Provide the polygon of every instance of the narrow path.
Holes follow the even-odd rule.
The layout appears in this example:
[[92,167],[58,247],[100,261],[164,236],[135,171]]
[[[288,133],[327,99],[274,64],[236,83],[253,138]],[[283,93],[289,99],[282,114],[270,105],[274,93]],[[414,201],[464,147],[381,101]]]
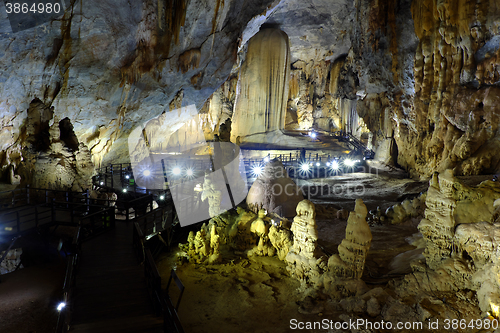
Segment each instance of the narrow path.
[[114,229],[87,241],[82,244],[82,256],[76,279],[72,325],[69,332],[90,332],[94,333],[103,332],[163,332],[162,327],[163,321],[161,317],[155,317],[149,297],[143,268],[138,262],[132,246],[132,223],[117,221]]

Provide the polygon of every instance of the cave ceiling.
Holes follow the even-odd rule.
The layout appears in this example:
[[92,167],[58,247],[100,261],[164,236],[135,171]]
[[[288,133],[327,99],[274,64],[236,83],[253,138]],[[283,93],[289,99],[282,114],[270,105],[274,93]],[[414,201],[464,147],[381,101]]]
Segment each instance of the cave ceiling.
[[78,138],[88,145],[93,155],[104,155],[111,159],[126,159],[126,136],[136,126],[175,107],[195,104],[199,110],[209,96],[223,83],[244,57],[238,57],[238,47],[241,54],[248,39],[257,32],[262,24],[278,26],[289,35],[293,61],[320,58],[333,59],[347,52],[350,46],[349,23],[353,16],[352,3],[348,1],[292,0],[205,1],[201,0],[155,1],[102,0],[98,1],[72,1],[65,15],[54,18],[48,22],[14,33],[6,13],[4,3],[0,2],[0,151],[5,151],[17,145],[29,104],[36,97],[54,108],[57,119],[68,117],[72,122]]

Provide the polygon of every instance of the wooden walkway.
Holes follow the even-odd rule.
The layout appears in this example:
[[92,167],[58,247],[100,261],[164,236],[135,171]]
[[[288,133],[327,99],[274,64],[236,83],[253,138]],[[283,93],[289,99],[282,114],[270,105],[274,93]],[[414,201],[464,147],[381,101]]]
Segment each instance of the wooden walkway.
[[138,262],[132,243],[133,222],[116,221],[116,227],[103,234],[82,243],[82,253],[76,279],[72,324],[69,332],[90,332],[94,333],[105,332],[163,332],[163,318],[154,316],[153,308],[149,297],[143,268]]

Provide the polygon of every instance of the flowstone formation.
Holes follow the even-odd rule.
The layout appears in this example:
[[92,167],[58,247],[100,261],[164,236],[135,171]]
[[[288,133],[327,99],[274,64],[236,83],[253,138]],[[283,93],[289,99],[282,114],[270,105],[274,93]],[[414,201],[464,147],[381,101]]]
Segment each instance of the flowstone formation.
[[339,254],[330,257],[328,263],[328,267],[332,275],[345,279],[360,279],[363,273],[366,258],[371,244],[372,236],[369,225],[366,221],[368,211],[362,200],[357,198],[354,212],[350,213],[347,223],[346,232],[346,236],[338,247]]
[[21,186],[29,185],[36,188],[56,189],[78,191],[83,191],[91,188],[91,180],[94,170],[91,155],[86,145],[78,140],[73,130],[73,126],[68,118],[60,120],[55,116],[53,107],[48,107],[40,100],[34,99],[29,107],[25,126],[20,129],[24,139],[17,142],[17,146],[20,151],[15,162],[18,163],[17,173],[21,176]]
[[426,242],[426,247],[424,253],[425,260],[418,260],[411,263],[413,271],[413,275],[407,275],[397,290],[402,295],[414,294],[417,290],[430,291],[459,291],[470,290],[475,291],[480,308],[484,313],[489,312],[498,317],[499,313],[498,308],[500,301],[500,284],[497,278],[498,268],[497,263],[500,258],[500,225],[496,220],[496,215],[500,193],[500,183],[493,181],[485,181],[476,186],[468,186],[456,178],[451,169],[439,174],[434,174],[430,181],[426,204],[425,217],[418,226]]
[[321,282],[321,275],[326,270],[327,266],[326,256],[322,252],[318,246],[317,241],[318,237],[315,216],[315,208],[313,203],[308,200],[303,200],[296,207],[297,215],[294,219],[292,225],[291,230],[293,234],[293,244],[288,253],[285,259],[287,263],[287,269],[291,276],[295,277],[301,281],[303,287],[310,286],[318,286]]
[[266,143],[265,136],[258,136],[258,134],[274,132],[283,129],[285,124],[286,100],[287,102],[290,61],[288,36],[279,29],[267,28],[260,31],[250,39],[245,61],[242,66],[239,78],[237,91],[241,92],[236,97],[232,122],[231,141],[236,142],[239,136],[239,142],[249,141]]
[[499,8],[495,2],[481,1],[459,1],[419,0],[411,2],[415,32],[420,42],[415,54],[414,74],[415,78],[415,94],[413,110],[398,115],[400,124],[408,121],[408,126],[401,126],[399,130],[402,135],[396,137],[399,150],[399,163],[427,176],[434,170],[440,172],[453,168],[456,174],[468,175],[498,171],[500,155],[496,154],[500,146],[498,138],[498,118],[500,114],[498,106],[499,94],[498,81],[500,77],[497,68],[499,63],[498,22]]
[[303,198],[302,192],[288,175],[281,161],[277,159],[274,159],[265,165],[263,172],[257,178],[249,190],[246,201],[249,208],[256,213],[261,209],[266,209],[268,212],[276,214],[282,217],[290,218],[295,215],[295,209],[297,205]]

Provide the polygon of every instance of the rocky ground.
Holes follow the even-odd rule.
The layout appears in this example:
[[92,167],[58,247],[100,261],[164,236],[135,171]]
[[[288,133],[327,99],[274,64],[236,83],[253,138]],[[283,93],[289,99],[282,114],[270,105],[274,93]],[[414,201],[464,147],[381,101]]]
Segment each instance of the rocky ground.
[[[398,321],[426,320],[418,314],[430,310],[435,318],[459,317],[461,313],[474,317],[480,315],[471,303],[463,302],[457,295],[437,293],[423,297],[401,300],[395,293],[394,284],[406,274],[412,272],[408,261],[421,255],[422,250],[409,244],[417,240],[419,218],[411,218],[399,225],[376,225],[371,227],[373,238],[362,279],[366,284],[366,289],[359,291],[359,296],[341,300],[334,300],[320,293],[307,295],[298,291],[300,283],[289,276],[285,263],[274,257],[247,256],[243,253],[222,252],[223,263],[215,265],[199,265],[188,263],[179,264],[176,260],[177,248],[159,258],[158,265],[165,287],[173,267],[186,287],[179,310],[179,315],[186,332],[294,332],[294,320],[301,322],[315,322],[325,320],[336,322],[348,321],[350,317],[367,319],[373,322],[384,320]],[[365,187],[362,197],[366,199],[370,210],[380,205],[385,208],[396,203],[407,195],[416,195],[427,188],[427,184],[406,178],[401,173],[389,171],[377,174],[350,174],[323,182]],[[339,209],[352,210],[356,195],[331,194],[320,198],[316,196],[318,243],[328,255],[337,253],[337,247],[345,236],[346,220],[336,214]],[[306,330],[312,332],[352,332],[348,330],[319,328]],[[302,181],[302,185],[323,186],[318,180]],[[176,287],[170,286],[171,298],[176,302],[178,294]],[[371,295],[376,295],[376,305],[368,305]],[[368,330],[362,332],[376,332],[380,330]]]

